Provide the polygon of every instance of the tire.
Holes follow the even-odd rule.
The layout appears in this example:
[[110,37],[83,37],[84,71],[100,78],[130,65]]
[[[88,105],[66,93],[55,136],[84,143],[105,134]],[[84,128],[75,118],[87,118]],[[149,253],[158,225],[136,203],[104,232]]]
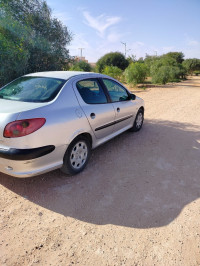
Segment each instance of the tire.
[[140,108],[136,116],[133,126],[130,130],[132,132],[138,132],[142,127],[144,119],[144,111],[141,109]]
[[68,175],[75,175],[79,173],[84,169],[88,162],[91,152],[91,146],[90,142],[87,137],[81,136],[79,137],[78,137],[74,140],[72,142],[67,149],[63,159],[63,165],[61,169],[60,170],[64,173]]

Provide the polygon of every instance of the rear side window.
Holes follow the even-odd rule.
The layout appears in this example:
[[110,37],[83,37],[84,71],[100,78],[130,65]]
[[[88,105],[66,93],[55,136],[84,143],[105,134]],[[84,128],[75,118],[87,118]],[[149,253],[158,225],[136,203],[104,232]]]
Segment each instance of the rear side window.
[[22,77],[18,79],[3,87],[0,91],[0,98],[11,100],[27,102],[47,102],[53,100],[56,96],[66,81],[61,79],[42,77]]
[[112,80],[107,79],[103,79],[103,83],[104,83],[109,93],[110,97],[113,103],[114,102],[125,101],[129,100],[129,96],[125,88],[124,88],[114,81]]
[[101,86],[97,80],[95,79],[84,79],[86,80],[78,81],[76,85],[79,92],[81,96],[85,103],[90,104],[100,104],[107,103],[107,99],[105,94]]

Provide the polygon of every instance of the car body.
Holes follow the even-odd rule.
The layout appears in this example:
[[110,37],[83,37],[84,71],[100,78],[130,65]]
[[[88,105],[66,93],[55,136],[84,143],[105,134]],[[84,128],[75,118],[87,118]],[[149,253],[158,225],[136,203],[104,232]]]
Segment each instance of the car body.
[[40,72],[26,75],[16,80],[1,88],[0,93],[0,172],[13,176],[23,178],[38,175],[59,168],[65,173],[70,174],[75,174],[83,170],[89,159],[90,151],[105,142],[125,131],[129,129],[137,131],[142,127],[144,110],[144,101],[140,98],[130,93],[121,83],[110,77],[102,74],[71,71],[55,71],[51,72]]

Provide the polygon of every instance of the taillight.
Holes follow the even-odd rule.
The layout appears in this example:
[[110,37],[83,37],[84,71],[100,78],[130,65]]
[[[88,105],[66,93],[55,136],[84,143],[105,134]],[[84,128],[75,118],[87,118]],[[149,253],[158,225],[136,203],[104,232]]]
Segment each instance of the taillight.
[[34,132],[40,128],[45,124],[46,120],[45,118],[35,118],[33,119],[18,120],[7,124],[4,130],[4,137],[9,138],[13,138],[25,136],[30,134]]

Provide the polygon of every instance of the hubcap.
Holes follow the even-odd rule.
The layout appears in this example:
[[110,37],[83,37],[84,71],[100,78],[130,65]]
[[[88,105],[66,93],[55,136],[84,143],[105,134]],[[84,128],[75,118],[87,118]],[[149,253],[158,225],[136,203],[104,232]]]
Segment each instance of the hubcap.
[[136,127],[139,128],[142,126],[143,119],[143,115],[144,114],[140,113],[137,115],[136,122]]
[[71,152],[70,158],[70,162],[73,168],[78,169],[82,167],[85,163],[88,155],[88,149],[86,143],[83,141],[78,141],[74,146]]

